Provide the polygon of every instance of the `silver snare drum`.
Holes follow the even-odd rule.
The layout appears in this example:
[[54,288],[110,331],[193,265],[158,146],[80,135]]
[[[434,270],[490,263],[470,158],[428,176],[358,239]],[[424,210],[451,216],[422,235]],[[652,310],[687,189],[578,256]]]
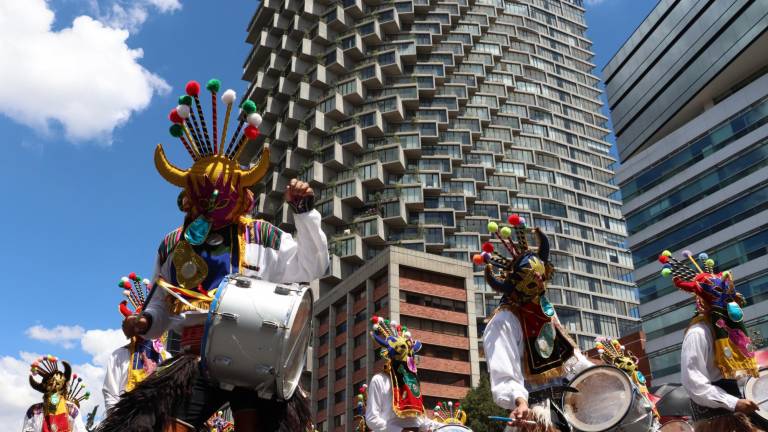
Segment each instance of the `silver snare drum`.
[[768,368],[761,368],[759,372],[759,378],[750,377],[746,382],[744,388],[744,397],[759,404],[759,410],[754,413],[754,415],[758,416],[767,421],[768,421]]
[[576,430],[584,432],[619,431],[628,432],[646,432],[651,430],[654,419],[650,403],[643,397],[632,383],[626,373],[615,367],[602,365],[592,367],[581,372],[571,381],[570,386],[577,389],[579,393],[567,392],[563,395],[563,410],[568,420]]
[[201,351],[202,359],[210,377],[225,389],[240,387],[255,389],[262,398],[270,398],[274,395],[280,399],[289,399],[296,389],[304,367],[309,340],[313,303],[312,291],[306,286],[278,284],[240,275],[230,275],[221,282],[207,317]]

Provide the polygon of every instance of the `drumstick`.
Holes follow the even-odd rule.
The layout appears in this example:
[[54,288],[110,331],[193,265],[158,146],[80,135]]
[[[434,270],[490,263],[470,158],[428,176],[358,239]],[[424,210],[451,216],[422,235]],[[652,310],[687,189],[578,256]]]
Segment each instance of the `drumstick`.
[[496,416],[488,416],[489,420],[501,421],[509,423],[517,423],[530,425],[534,425],[538,424],[535,421],[519,419],[514,419],[506,417]]
[[758,406],[763,404],[767,402],[768,402],[768,398],[767,398],[755,403],[758,405]]

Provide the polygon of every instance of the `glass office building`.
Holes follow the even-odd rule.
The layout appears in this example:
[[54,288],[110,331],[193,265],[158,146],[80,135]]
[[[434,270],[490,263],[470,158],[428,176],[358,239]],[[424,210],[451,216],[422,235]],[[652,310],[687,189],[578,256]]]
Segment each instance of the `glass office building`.
[[766,2],[697,2],[686,5],[661,1],[605,68],[605,79],[622,165],[617,174],[624,202],[624,211],[640,295],[643,326],[648,338],[647,348],[655,384],[679,379],[680,346],[684,330],[694,313],[692,297],[676,290],[670,279],[661,277],[657,257],[665,248],[676,254],[687,249],[695,253],[706,252],[716,261],[719,270],[733,270],[737,287],[747,299],[746,316],[748,327],[764,335],[768,329],[768,304],[763,302],[768,292],[768,106],[768,59],[763,54],[768,46],[768,20],[763,18],[768,11]]

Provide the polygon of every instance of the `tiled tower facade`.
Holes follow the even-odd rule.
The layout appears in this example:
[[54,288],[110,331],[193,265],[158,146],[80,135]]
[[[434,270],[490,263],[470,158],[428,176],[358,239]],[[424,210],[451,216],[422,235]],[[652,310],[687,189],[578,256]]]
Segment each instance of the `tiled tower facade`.
[[[594,74],[581,0],[341,0],[264,0],[250,23],[248,40],[254,47],[244,66],[244,78],[251,83],[247,94],[263,112],[262,136],[243,156],[252,159],[265,140],[272,150],[273,171],[257,194],[256,212],[290,230],[293,216],[280,198],[288,179],[298,176],[320,191],[316,202],[331,244],[332,264],[320,287],[320,298],[390,244],[468,261],[489,238],[486,223],[517,213],[549,234],[557,273],[548,296],[558,306],[560,318],[585,348],[592,346],[595,335],[618,336],[635,330],[638,321],[636,290],[631,280],[632,264],[625,243],[626,232],[614,182],[613,164],[597,78]],[[476,267],[476,313],[479,324],[498,302]]]

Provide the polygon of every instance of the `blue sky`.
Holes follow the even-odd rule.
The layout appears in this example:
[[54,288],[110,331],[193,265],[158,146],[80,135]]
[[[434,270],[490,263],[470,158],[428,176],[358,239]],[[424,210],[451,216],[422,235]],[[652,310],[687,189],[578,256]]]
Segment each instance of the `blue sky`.
[[[149,278],[157,245],[164,234],[182,222],[175,201],[178,190],[161,179],[152,165],[152,152],[157,142],[163,142],[171,159],[183,167],[190,164],[178,141],[169,137],[167,115],[190,78],[203,82],[214,76],[241,94],[246,84],[239,79],[248,48],[245,28],[257,6],[257,1],[112,0],[24,0],[25,8],[34,3],[56,15],[51,29],[43,34],[20,35],[4,58],[18,56],[13,73],[0,70],[0,80],[7,90],[0,90],[0,131],[3,152],[0,184],[5,185],[0,220],[5,245],[0,267],[6,294],[3,323],[5,343],[0,348],[0,390],[10,382],[2,374],[20,352],[55,353],[76,363],[94,365],[95,345],[81,341],[89,330],[118,328],[119,277],[133,270]],[[597,73],[652,8],[655,0],[587,0],[587,18],[596,53]],[[103,52],[88,52],[83,43],[71,40],[81,29],[84,34],[104,34]],[[0,28],[3,14],[24,14],[14,7],[15,0],[0,0]],[[110,40],[116,34],[104,24],[131,30],[125,42]],[[86,15],[93,19],[80,18],[73,31],[73,19]],[[33,26],[23,25],[17,31],[24,32]],[[110,68],[99,69],[106,61]]]

